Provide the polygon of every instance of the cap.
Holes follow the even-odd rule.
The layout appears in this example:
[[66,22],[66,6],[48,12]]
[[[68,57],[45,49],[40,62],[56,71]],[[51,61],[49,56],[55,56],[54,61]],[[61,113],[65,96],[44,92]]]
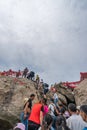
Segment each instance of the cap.
[[21,130],[25,130],[25,125],[22,123],[17,123],[17,126],[13,129],[15,130],[16,128],[20,128]]
[[80,110],[80,106],[77,106],[77,110]]
[[24,105],[28,100],[28,98],[24,98]]

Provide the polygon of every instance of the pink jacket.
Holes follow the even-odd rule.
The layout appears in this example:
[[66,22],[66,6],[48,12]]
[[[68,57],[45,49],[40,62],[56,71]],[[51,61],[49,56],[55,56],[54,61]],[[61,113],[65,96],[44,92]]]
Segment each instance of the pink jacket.
[[48,106],[46,105],[45,104],[44,109],[43,116],[45,116],[48,112]]

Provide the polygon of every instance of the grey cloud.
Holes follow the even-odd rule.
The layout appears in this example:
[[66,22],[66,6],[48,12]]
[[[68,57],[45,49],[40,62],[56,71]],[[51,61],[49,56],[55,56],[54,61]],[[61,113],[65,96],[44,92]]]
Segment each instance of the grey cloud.
[[34,69],[36,73],[39,73],[44,80],[50,83],[52,82],[67,81],[67,80],[72,81],[79,80],[79,75],[80,71],[86,71],[87,61],[86,63],[87,58],[86,53],[87,44],[86,46],[87,36],[87,27],[86,29],[87,23],[87,1],[85,0],[72,0],[54,0],[56,1],[50,0],[36,0],[38,1],[32,0],[5,0],[1,0],[0,3],[0,59],[1,69],[7,69],[11,67],[12,68],[17,69],[21,68],[22,69],[26,66],[30,67],[30,69]]

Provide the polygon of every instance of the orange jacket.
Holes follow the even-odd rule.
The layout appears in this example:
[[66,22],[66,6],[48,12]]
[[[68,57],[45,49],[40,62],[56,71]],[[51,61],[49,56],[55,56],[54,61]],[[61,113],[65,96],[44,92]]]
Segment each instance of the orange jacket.
[[32,121],[38,124],[40,124],[40,113],[42,105],[43,104],[38,103],[36,104],[34,104],[33,108],[32,106],[32,110],[30,116],[28,120]]

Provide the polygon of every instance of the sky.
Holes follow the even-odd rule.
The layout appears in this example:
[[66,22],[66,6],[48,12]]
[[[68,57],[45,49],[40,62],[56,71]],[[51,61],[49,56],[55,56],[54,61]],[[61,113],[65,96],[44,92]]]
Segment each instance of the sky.
[[10,69],[17,70],[21,69],[22,70],[26,67],[28,67],[30,71],[31,70],[35,71],[35,73],[40,75],[40,78],[44,80],[44,82],[51,84],[63,81],[76,81],[80,80],[80,72],[87,72],[87,0],[0,0],[0,71]]

